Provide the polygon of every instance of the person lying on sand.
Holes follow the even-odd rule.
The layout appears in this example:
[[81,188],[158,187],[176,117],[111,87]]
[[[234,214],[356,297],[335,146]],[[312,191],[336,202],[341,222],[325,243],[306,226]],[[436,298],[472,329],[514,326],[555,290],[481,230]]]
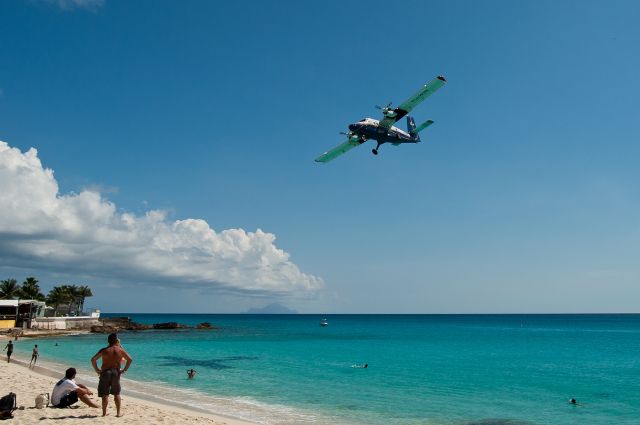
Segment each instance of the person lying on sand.
[[[109,394],[113,394],[117,412],[117,417],[122,417],[120,391],[121,393],[120,376],[127,371],[132,362],[132,357],[120,346],[117,334],[113,333],[108,336],[108,346],[102,349],[92,357],[91,362],[94,369],[99,375],[98,396],[102,398],[102,406],[103,416],[107,415],[106,411],[108,406]],[[120,370],[121,362],[123,358],[127,361],[124,368]],[[98,359],[102,359],[102,364],[99,369],[97,363]]]
[[57,382],[52,391],[51,396],[51,402],[54,408],[66,408],[76,403],[79,399],[90,407],[98,408],[99,406],[91,400],[89,396],[93,394],[87,387],[81,384],[77,384],[74,379],[76,375],[76,368],[70,368],[66,370],[64,378]]

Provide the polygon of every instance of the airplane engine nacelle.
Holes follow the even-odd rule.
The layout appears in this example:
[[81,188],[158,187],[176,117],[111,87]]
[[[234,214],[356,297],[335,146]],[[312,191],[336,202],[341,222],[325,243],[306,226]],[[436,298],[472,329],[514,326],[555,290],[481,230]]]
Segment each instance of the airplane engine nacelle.
[[384,108],[383,113],[386,117],[393,118],[398,114],[393,110],[388,108]]

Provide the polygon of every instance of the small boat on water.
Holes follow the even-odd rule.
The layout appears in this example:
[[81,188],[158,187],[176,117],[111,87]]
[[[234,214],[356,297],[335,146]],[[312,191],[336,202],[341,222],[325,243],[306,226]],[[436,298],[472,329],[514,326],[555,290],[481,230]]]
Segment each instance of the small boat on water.
[[323,318],[320,322],[320,326],[324,327],[328,326],[328,322],[326,318]]

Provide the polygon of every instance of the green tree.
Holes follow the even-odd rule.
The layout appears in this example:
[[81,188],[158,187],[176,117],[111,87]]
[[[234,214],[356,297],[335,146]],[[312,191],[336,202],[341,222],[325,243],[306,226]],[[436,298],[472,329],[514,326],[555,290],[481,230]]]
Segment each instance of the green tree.
[[39,300],[37,301],[44,301],[45,299],[44,295],[41,293],[40,288],[38,284],[38,280],[33,277],[27,277],[23,283],[20,289],[20,298]]
[[93,296],[91,289],[87,285],[80,286],[67,284],[53,287],[47,297],[47,303],[52,306],[53,306],[57,312],[63,306],[69,316],[73,312],[78,315],[81,314],[84,307],[85,298]]
[[72,311],[77,311],[78,303],[78,285],[62,285],[62,288],[67,295],[68,305],[67,315],[71,315]]
[[69,291],[69,285],[64,285],[60,286],[54,286],[50,291],[47,296],[46,301],[49,305],[53,306],[57,314],[59,306],[66,305],[70,305],[72,302],[72,297]]
[[84,310],[85,298],[93,296],[92,292],[89,286],[84,285],[77,287],[76,294],[77,298],[78,296],[79,302],[79,309],[78,313],[81,314]]
[[16,279],[10,278],[4,280],[0,282],[0,299],[14,299],[20,296],[18,284]]

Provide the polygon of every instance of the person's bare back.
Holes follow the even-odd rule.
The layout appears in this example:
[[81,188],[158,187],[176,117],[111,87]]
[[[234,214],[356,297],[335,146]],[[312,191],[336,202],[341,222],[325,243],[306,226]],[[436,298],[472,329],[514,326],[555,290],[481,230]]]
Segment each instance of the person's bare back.
[[[120,376],[127,371],[132,362],[131,356],[119,345],[119,341],[116,334],[110,334],[108,338],[109,346],[102,349],[92,357],[91,362],[94,369],[100,376],[98,387],[98,396],[102,398],[102,404],[103,416],[107,416],[108,396],[113,393],[118,417],[122,416],[120,393],[121,389],[120,382]],[[120,369],[122,358],[126,361],[125,367]],[[100,358],[103,364],[98,369],[97,362]]]
[[116,369],[120,369],[121,359],[124,357],[129,357],[127,353],[121,347],[117,345],[113,345],[102,349],[98,354],[102,361],[101,370],[111,369],[115,368]]

